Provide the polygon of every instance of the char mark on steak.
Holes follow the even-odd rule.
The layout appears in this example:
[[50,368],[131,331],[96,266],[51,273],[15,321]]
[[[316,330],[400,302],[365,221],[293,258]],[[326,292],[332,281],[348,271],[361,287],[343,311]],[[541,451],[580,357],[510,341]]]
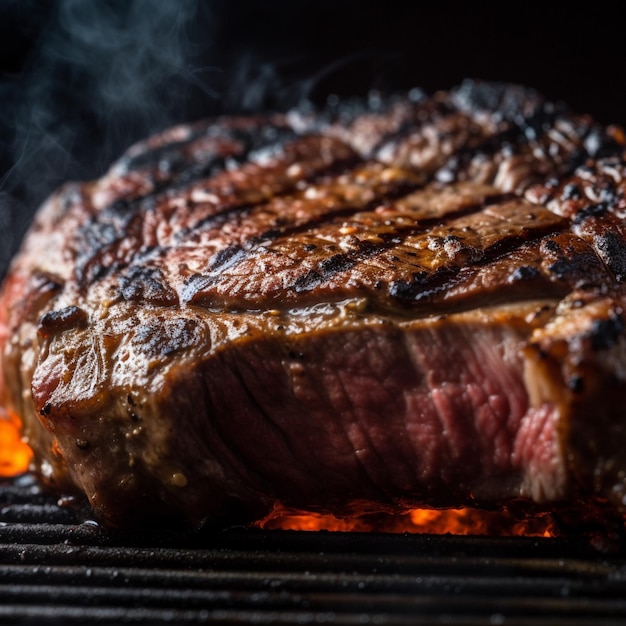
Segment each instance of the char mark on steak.
[[177,127],[132,147],[98,182],[66,185],[43,206],[5,282],[1,303],[3,399],[22,418],[42,476],[57,488],[83,491],[102,520],[115,526],[173,517],[199,523],[207,517],[225,524],[259,518],[277,505],[346,514],[422,506],[503,505],[519,498],[543,506],[608,499],[623,510],[626,496],[623,414],[626,353],[623,278],[626,274],[624,143],[621,130],[603,127],[522,87],[468,83],[448,92],[335,103],[322,112],[305,106],[286,114],[220,119]]

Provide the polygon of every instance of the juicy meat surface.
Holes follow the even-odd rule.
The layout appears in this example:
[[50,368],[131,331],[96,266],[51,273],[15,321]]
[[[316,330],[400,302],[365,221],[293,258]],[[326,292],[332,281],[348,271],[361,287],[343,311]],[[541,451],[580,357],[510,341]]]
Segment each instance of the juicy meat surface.
[[237,523],[260,518],[279,505],[338,514],[399,510],[417,506],[499,506],[520,498],[541,505],[602,500],[626,508],[626,344],[625,329],[626,225],[626,165],[622,130],[603,127],[522,87],[467,82],[449,92],[343,102],[320,111],[304,106],[288,113],[222,118],[173,128],[132,147],[99,181],[67,184],[43,205],[5,281],[1,301],[3,402],[22,418],[39,473],[56,488],[82,491],[104,523],[118,526],[167,519]]

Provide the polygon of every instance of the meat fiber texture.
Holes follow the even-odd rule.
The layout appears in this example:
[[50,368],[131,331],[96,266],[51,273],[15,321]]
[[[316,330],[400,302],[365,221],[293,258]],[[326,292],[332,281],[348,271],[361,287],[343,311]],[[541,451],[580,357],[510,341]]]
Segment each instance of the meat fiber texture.
[[570,502],[607,502],[626,510],[626,341],[625,330],[626,224],[626,168],[623,133],[520,87],[467,81],[452,91],[332,103],[323,111],[304,105],[289,113],[220,118],[173,128],[134,146],[99,181],[66,184],[41,207],[4,284],[1,302],[3,403],[22,418],[40,476],[57,490],[84,492],[99,519],[112,526],[171,520],[228,524],[257,520],[279,506],[346,516],[358,512],[401,511],[410,507],[495,506],[522,500],[547,508]]

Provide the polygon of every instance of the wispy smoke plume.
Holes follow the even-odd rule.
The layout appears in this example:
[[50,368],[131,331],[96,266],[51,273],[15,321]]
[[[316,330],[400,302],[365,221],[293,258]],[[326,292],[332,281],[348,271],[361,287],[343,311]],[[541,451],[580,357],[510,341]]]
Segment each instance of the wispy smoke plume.
[[[20,74],[11,82],[5,82],[3,97],[9,97],[12,103],[5,112],[4,124],[12,129],[13,160],[16,166],[5,175],[4,188],[10,191],[25,184],[30,194],[38,184],[33,175],[63,179],[69,176],[83,178],[99,172],[126,144],[168,124],[185,118],[188,104],[201,93],[210,99],[213,92],[207,78],[210,68],[203,74],[193,61],[205,52],[194,31],[194,24],[200,10],[197,1],[159,2],[140,0],[129,2],[66,0],[55,5]],[[16,2],[22,14],[22,20],[29,20],[23,7],[29,2]],[[208,42],[211,33],[204,33]],[[211,23],[204,20],[205,29]]]
[[209,5],[195,0],[181,0],[176,2],[92,0],[64,0],[47,5],[36,0],[5,1],[0,8],[0,21],[18,31],[18,37],[32,39],[20,66],[0,77],[0,142],[0,208],[2,257],[6,257],[14,248],[33,209],[55,188],[67,179],[88,179],[98,175],[132,142],[168,125],[197,116],[199,108],[210,112],[217,92],[212,83],[217,69],[202,64],[209,55],[212,22],[209,18]]

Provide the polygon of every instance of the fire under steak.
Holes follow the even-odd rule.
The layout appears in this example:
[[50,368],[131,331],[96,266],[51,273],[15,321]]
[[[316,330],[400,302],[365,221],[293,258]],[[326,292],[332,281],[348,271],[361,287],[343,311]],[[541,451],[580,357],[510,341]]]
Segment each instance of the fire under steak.
[[332,103],[324,111],[304,106],[288,113],[224,118],[174,128],[132,147],[99,181],[65,185],[41,208],[6,279],[1,302],[3,403],[22,418],[39,473],[55,489],[84,491],[99,518],[113,527],[170,518],[235,524],[265,516],[276,504],[338,514],[398,510],[416,506],[495,506],[522,499],[548,507],[561,503],[607,501],[626,511],[626,168],[624,135],[521,87],[467,82],[448,92]]

